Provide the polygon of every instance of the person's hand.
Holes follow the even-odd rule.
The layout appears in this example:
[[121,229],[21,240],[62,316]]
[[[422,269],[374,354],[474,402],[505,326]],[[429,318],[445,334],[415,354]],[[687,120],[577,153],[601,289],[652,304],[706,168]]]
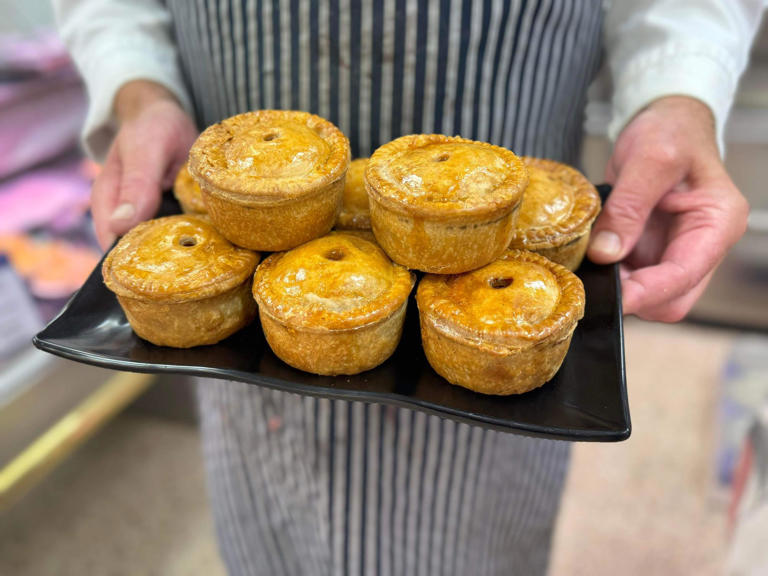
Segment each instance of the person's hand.
[[186,160],[188,152],[198,134],[193,120],[181,107],[172,94],[157,84],[146,81],[134,81],[123,86],[116,97],[115,108],[119,123],[119,128],[101,172],[92,186],[91,207],[97,239],[103,249],[107,250],[117,236],[123,234],[138,223],[154,216],[159,206],[162,190],[170,187],[180,167]]
[[712,115],[708,107],[698,100],[678,95],[657,100],[637,115],[619,135],[605,175],[613,189],[593,229],[588,255],[596,263],[621,262],[622,289],[624,312],[652,320],[675,322],[684,317],[704,290],[714,270],[729,249],[745,232],[749,206],[727,174],[718,152]]

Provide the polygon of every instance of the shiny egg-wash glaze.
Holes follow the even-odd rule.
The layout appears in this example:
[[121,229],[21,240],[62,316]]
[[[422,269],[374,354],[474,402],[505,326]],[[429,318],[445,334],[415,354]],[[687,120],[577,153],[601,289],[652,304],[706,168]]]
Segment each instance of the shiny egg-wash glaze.
[[337,232],[309,242],[288,252],[271,255],[259,266],[254,279],[253,294],[258,303],[263,330],[268,343],[277,356],[292,366],[305,371],[324,375],[355,374],[375,367],[391,355],[400,340],[408,297],[415,282],[414,274],[392,262],[377,245],[356,234]]
[[216,343],[247,325],[255,317],[256,309],[250,293],[251,279],[259,259],[259,254],[231,245],[205,218],[188,215],[177,215],[144,222],[125,235],[105,258],[102,269],[105,284],[116,295],[134,331],[141,337],[157,345],[183,348]]
[[183,213],[196,215],[203,214],[207,214],[200,187],[188,171],[188,162],[181,167],[176,177],[173,188],[173,192],[175,197],[179,203]]
[[253,250],[270,251],[286,250],[327,233],[335,222],[341,207],[345,177],[350,157],[349,144],[345,136],[330,122],[307,112],[264,110],[237,115],[207,128],[196,141],[190,152],[190,172],[200,185],[207,210],[217,228],[233,243]]
[[380,245],[393,260],[411,269],[443,274],[461,273],[481,267],[498,257],[506,250],[513,235],[519,206],[528,178],[524,163],[509,150],[489,144],[456,137],[432,134],[403,136],[381,147],[372,155],[365,173],[365,180],[370,202],[372,228]]
[[364,172],[368,162],[368,158],[358,158],[351,162],[346,176],[344,190],[342,208],[335,225],[336,229],[356,229],[363,230],[371,228],[369,202],[364,181]]
[[594,186],[575,168],[552,160],[524,157],[524,161],[528,169],[529,181],[524,194],[517,222],[515,234],[509,247],[513,249],[523,249],[536,252],[572,271],[579,267],[587,249],[592,224],[600,211],[600,198]]
[[237,332],[252,322],[256,314],[256,306],[251,294],[251,284],[249,280],[222,294],[189,302],[161,303],[123,296],[116,296],[134,331],[139,337],[156,345],[183,348],[214,344]]
[[499,259],[480,269],[462,275],[427,275],[420,283],[417,294],[423,345],[429,364],[449,382],[481,393],[499,395],[520,394],[541,386],[552,378],[559,368],[568,350],[574,329],[584,313],[585,297],[583,285],[573,273],[537,254],[524,251],[510,250]]

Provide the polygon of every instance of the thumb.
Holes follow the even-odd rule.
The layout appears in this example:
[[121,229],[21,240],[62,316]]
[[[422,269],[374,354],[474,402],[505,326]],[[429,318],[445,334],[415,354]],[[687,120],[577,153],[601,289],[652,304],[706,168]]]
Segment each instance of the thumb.
[[664,151],[652,151],[651,153],[630,155],[620,167],[614,169],[617,175],[614,187],[605,204],[593,228],[588,251],[589,258],[594,262],[601,264],[613,263],[622,260],[630,253],[641,236],[651,212],[663,196],[680,182],[684,175],[683,163],[677,161]]
[[137,142],[132,141],[121,150],[122,169],[117,198],[114,209],[109,218],[109,228],[114,234],[119,235],[123,234],[140,222],[152,218],[157,211],[160,203],[162,189],[161,185],[171,159],[166,157],[165,150],[152,149]]

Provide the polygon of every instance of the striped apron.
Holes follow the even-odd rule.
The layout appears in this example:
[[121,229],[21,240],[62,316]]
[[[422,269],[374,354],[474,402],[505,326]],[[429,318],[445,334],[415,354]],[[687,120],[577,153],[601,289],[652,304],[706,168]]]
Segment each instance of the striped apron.
[[[400,408],[303,397],[233,382],[203,380],[198,387],[203,443],[212,504],[223,560],[232,575],[540,575],[546,572],[551,537],[568,462],[569,444],[494,432]],[[272,108],[310,110],[338,125],[350,140],[353,157],[369,155],[377,146],[405,133],[459,134],[505,146],[519,153],[577,163],[586,90],[600,60],[601,0],[367,0],[300,1],[296,0],[166,0],[200,128],[249,109]]]

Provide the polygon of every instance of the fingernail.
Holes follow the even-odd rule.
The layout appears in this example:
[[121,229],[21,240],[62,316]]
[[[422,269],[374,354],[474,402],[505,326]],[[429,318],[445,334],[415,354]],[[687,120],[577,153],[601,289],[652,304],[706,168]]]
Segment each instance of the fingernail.
[[127,220],[133,217],[135,213],[135,209],[133,205],[129,203],[123,203],[118,206],[113,212],[110,217],[110,220]]
[[620,253],[621,247],[621,242],[619,236],[613,232],[609,231],[601,231],[595,235],[591,242],[590,249],[609,257],[615,257]]

